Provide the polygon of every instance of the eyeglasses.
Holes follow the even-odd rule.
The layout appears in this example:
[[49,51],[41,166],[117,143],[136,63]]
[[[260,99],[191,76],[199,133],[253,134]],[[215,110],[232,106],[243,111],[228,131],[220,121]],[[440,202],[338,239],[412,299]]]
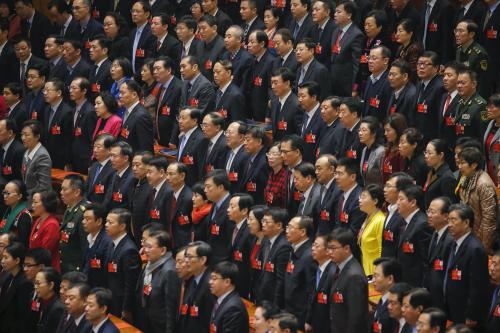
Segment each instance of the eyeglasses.
[[431,63],[417,62],[417,67],[422,67],[435,66]]

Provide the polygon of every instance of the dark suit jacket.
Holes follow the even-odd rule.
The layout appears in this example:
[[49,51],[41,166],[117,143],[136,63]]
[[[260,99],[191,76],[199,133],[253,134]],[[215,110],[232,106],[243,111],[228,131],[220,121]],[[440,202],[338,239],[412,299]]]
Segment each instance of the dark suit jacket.
[[176,249],[180,248],[188,244],[191,240],[192,224],[191,225],[192,200],[192,191],[186,184],[179,194],[178,198],[176,200],[175,211],[171,212],[172,219],[168,224],[171,231],[170,234],[172,235],[173,243],[173,248]]
[[478,0],[474,0],[469,9],[463,16],[463,11],[461,14],[460,7],[456,12],[455,18],[453,26],[455,28],[459,21],[464,20],[471,20],[481,27],[486,13],[486,5],[482,1]]
[[436,1],[431,11],[427,26],[425,26],[425,19],[426,7],[423,5],[421,12],[421,20],[420,24],[421,30],[420,36],[424,37],[424,31],[427,30],[424,43],[425,49],[440,53],[441,63],[446,63],[454,58],[454,54],[453,31],[456,26],[453,21],[456,14],[456,11],[452,4],[447,0],[442,1]]
[[210,81],[213,82],[213,68],[217,60],[219,60],[224,52],[224,40],[220,35],[216,35],[213,40],[208,43],[206,43],[203,41],[197,45],[197,52],[199,59],[201,73]]
[[[343,192],[340,194],[338,204],[338,209],[336,209],[335,220],[335,225],[343,227],[350,228],[353,233],[357,235],[367,215],[361,211],[359,207],[359,196],[362,192],[362,188],[357,184],[353,191],[350,193],[348,198],[344,202],[343,196]],[[341,207],[343,204],[343,209],[341,212]]]
[[23,78],[22,82],[20,78],[21,67],[20,62],[16,57],[15,61],[8,64],[7,65],[12,68],[13,72],[13,78],[12,78],[14,82],[18,82],[21,86],[26,92],[28,89],[26,83],[26,75],[28,74],[28,70],[33,66],[41,66],[46,65],[46,61],[32,53],[31,58],[30,58],[26,67],[24,80]]
[[389,313],[388,306],[388,300],[382,303],[382,298],[376,306],[373,321],[370,332],[375,333],[375,332],[386,333],[393,333],[396,327],[395,325],[396,323],[395,319],[391,318]]
[[50,114],[52,111],[51,106],[46,106],[44,114],[44,132],[45,134],[42,141],[50,155],[52,160],[52,164],[54,168],[64,169],[65,165],[70,163],[71,159],[71,145],[69,144],[72,140],[73,132],[73,115],[71,107],[62,101],[54,115],[50,124],[49,125]]
[[412,156],[411,160],[405,158],[405,165],[403,171],[409,174],[415,180],[417,185],[419,185],[423,187],[426,181],[429,168],[426,163],[424,157],[422,153],[418,153],[415,151],[413,156]]
[[99,232],[92,247],[88,247],[85,251],[82,267],[82,272],[87,275],[89,285],[92,287],[104,287],[107,285],[106,281],[107,267],[105,265],[109,249],[112,245],[112,240],[103,227]]
[[364,146],[364,145],[360,143],[358,133],[360,125],[359,121],[350,132],[350,130],[346,128],[343,131],[342,139],[339,151],[339,157],[349,157],[355,159],[358,164],[359,164]]
[[225,33],[227,29],[231,26],[232,22],[231,18],[224,12],[220,9],[218,9],[217,12],[214,17],[215,17],[217,24],[217,31],[218,35],[223,36],[225,36]]
[[90,166],[86,183],[86,192],[88,201],[93,202],[102,203],[104,200],[105,194],[111,184],[111,180],[114,173],[114,171],[111,166],[111,162],[109,161],[102,167],[97,176],[97,178],[95,177],[97,168],[99,162],[96,161]]
[[107,319],[103,325],[104,326],[101,326],[97,333],[118,333],[120,332],[118,329],[110,319]]
[[300,64],[297,61],[296,56],[294,52],[294,50],[293,49],[287,58],[283,63],[283,59],[279,56],[276,57],[274,62],[273,65],[272,72],[273,72],[277,69],[283,67],[289,68],[292,72],[296,73],[297,69]]
[[[327,67],[314,58],[308,68],[301,83],[311,81],[315,82],[320,83],[321,87],[320,92],[320,100],[323,100],[327,97],[331,95],[332,91],[331,79],[330,74]],[[295,84],[295,91],[298,91],[298,83],[303,64],[297,68],[297,74]]]
[[319,217],[317,225],[317,234],[322,235],[328,234],[334,229],[335,225],[335,212],[338,208],[338,203],[339,197],[342,193],[333,180],[329,187],[324,195],[323,201],[321,203],[321,197],[320,195],[319,212]]
[[[90,50],[90,43],[96,36],[100,35],[104,35],[103,25],[98,21],[91,17],[87,24],[85,31],[81,35],[81,40],[83,44],[82,57],[86,60],[90,62],[91,61],[89,52]],[[81,25],[79,22],[79,29],[81,32]],[[131,7],[129,7],[128,10],[129,12]]]
[[[151,29],[149,23],[146,23],[139,38],[139,41],[137,45],[135,59],[135,63],[132,65],[134,69],[134,73],[136,74],[136,78],[140,78],[140,73],[145,59],[149,58],[154,56],[156,45],[156,39],[154,35],[152,35]],[[134,27],[130,34],[130,58],[132,62],[133,56],[133,46],[136,34],[137,28],[138,27]]]
[[332,298],[331,287],[337,267],[334,263],[330,262],[326,267],[323,272],[320,279],[319,284],[316,284],[316,280],[314,280],[314,289],[308,302],[308,308],[306,322],[312,326],[314,332],[321,333],[329,333],[331,328],[330,315],[329,315]]
[[67,63],[66,73],[66,77],[65,75],[64,81],[67,87],[69,87],[69,86],[73,80],[77,77],[82,77],[89,78],[91,71],[91,67],[87,61],[82,57],[80,60],[71,71],[68,68],[69,65]]
[[250,155],[247,166],[244,173],[244,178],[243,182],[245,187],[244,191],[252,196],[255,204],[265,204],[264,190],[267,182],[270,169],[267,162],[266,153],[264,149],[261,149],[256,155],[253,161]]
[[188,87],[189,81],[184,81],[183,83],[181,97],[181,107],[186,106],[193,107],[201,110],[204,115],[213,108],[214,98],[215,100],[215,94],[212,83],[204,76],[201,74],[195,79],[188,96]]
[[143,225],[153,222],[159,223],[163,225],[165,230],[169,231],[170,235],[172,235],[170,227],[170,221],[172,214],[176,214],[172,209],[172,205],[173,191],[167,181],[165,181],[158,191],[155,199],[153,196],[153,190],[149,185],[148,194],[148,200],[146,203],[146,215],[144,219],[136,219],[134,222],[134,234],[136,239],[136,243],[140,242],[142,233],[141,229]]
[[[293,172],[291,168],[287,167],[286,173],[285,175],[286,179],[285,186],[285,208],[287,209],[289,216],[294,216],[297,214],[298,208],[300,204],[301,196],[300,192],[296,189],[293,180]],[[300,164],[303,162],[299,163]]]
[[[77,117],[73,132],[71,156],[71,162],[73,171],[85,174],[87,174],[92,154],[92,137],[97,121],[97,117],[93,106],[89,101],[85,101],[80,110]],[[76,108],[72,111],[75,112]]]
[[270,250],[266,261],[265,254],[270,245],[269,239],[265,238],[261,244],[261,250],[259,254],[259,260],[262,264],[262,272],[255,284],[256,291],[255,298],[257,303],[266,300],[274,303],[281,308],[284,308],[285,301],[284,288],[284,282],[288,260],[289,260],[292,248],[286,239],[285,233],[281,232],[275,240]]
[[270,83],[272,67],[275,60],[274,56],[268,51],[266,51],[259,61],[255,59],[251,68],[249,77],[245,85],[245,93],[247,100],[247,104],[250,107],[249,112],[253,119],[259,121],[264,121],[265,116],[265,112],[269,98]]
[[213,204],[209,216],[207,243],[211,245],[212,249],[212,263],[215,264],[219,262],[229,260],[231,256],[231,238],[234,227],[234,223],[230,221],[227,215],[227,209],[230,199],[229,195],[220,205],[214,215],[214,211],[216,207],[216,203]]
[[[173,36],[169,32],[163,41],[163,42],[158,50],[157,46],[158,40],[156,37],[155,44],[153,55],[154,58],[160,57],[158,56],[163,55],[170,57],[172,61],[174,67],[173,69],[175,73],[179,73],[180,56],[182,51],[182,44]],[[156,5],[159,1],[154,4]]]
[[103,204],[109,212],[112,208],[129,208],[131,197],[132,199],[132,188],[134,180],[131,166],[129,166],[121,177],[114,171],[110,177],[110,180],[108,188],[105,193]]
[[[406,282],[415,287],[420,287],[423,283],[423,277],[424,273],[427,269],[427,257],[430,239],[432,231],[427,222],[427,217],[425,213],[419,210],[412,218],[405,230],[400,233],[398,248],[396,257],[402,267],[402,281]],[[404,229],[405,220],[402,224]]]
[[250,72],[254,61],[254,57],[244,48],[240,48],[237,53],[233,56],[228,50],[220,57],[224,60],[230,60],[232,64],[232,70],[233,82],[239,87],[243,90],[243,85],[248,79],[248,75],[252,72]]
[[19,80],[20,71],[15,72],[15,67],[11,65],[17,62],[15,54],[13,45],[9,42],[7,42],[2,50],[0,54],[0,67],[5,71],[0,77],[0,88],[3,90],[4,85],[10,82]]
[[344,128],[340,121],[338,117],[329,127],[325,122],[324,126],[325,126],[324,130],[320,134],[318,146],[316,154],[317,158],[318,157],[323,154],[332,154],[336,157],[339,152],[339,150],[342,139]]
[[71,333],[88,332],[92,332],[92,325],[84,316],[77,327],[75,320],[73,316],[68,317],[68,312],[65,310],[59,322],[57,329],[54,333]]
[[[486,24],[485,29],[483,29],[482,35],[480,39],[480,43],[485,49],[488,55],[488,70],[491,74],[490,81],[494,86],[494,91],[499,92],[500,90],[500,48],[497,47],[498,43],[498,30],[500,30],[500,10],[498,6],[497,6]],[[480,25],[481,28],[485,25]]]
[[50,79],[57,78],[63,81],[63,83],[66,79],[67,75],[67,64],[62,57],[55,64],[51,61],[49,59],[49,69],[50,67],[49,77]]
[[445,139],[450,149],[453,149],[457,138],[454,119],[457,112],[460,98],[458,94],[450,101],[447,110],[443,115],[445,105],[448,95],[445,91],[441,98],[439,110],[439,137]]
[[23,271],[21,271],[14,277],[10,274],[6,272],[3,272],[0,284],[2,291],[0,294],[2,296],[0,302],[0,330],[7,333],[28,332],[31,324],[29,319],[31,315],[31,303],[33,292],[33,285],[31,281],[29,281]]
[[362,266],[352,257],[345,265],[341,271],[337,279],[332,282],[331,291],[332,299],[330,308],[331,330],[332,333],[366,333],[369,329],[368,309],[366,305],[368,301],[368,287],[366,278]]
[[387,222],[388,214],[384,223],[384,228],[382,238],[382,248],[381,257],[395,257],[398,249],[399,239],[401,229],[405,223],[405,222],[401,215],[396,210],[389,220]]
[[112,42],[109,52],[109,59],[112,61],[119,57],[130,57],[131,41],[129,37],[130,36],[120,36],[115,39]]
[[137,104],[134,108],[122,126],[119,138],[119,140],[129,143],[135,152],[142,151],[148,151],[153,152],[153,122],[151,116],[142,104]]
[[45,108],[47,104],[44,99],[42,89],[37,92],[31,91],[27,93],[24,99],[24,103],[25,103],[28,114],[28,119],[38,120],[43,123],[44,117]]
[[6,151],[4,152],[1,173],[6,182],[16,179],[22,181],[22,174],[21,170],[24,154],[26,149],[22,143],[16,139],[14,140]]
[[132,223],[131,227],[132,237],[138,246],[140,246],[140,242],[142,235],[142,231],[141,229],[144,224],[146,224],[148,217],[150,217],[150,209],[149,205],[152,198],[152,188],[149,184],[146,177],[142,179],[138,179],[134,178],[131,190],[132,191],[131,196],[129,207],[132,217]]
[[244,303],[240,298],[237,292],[234,290],[226,296],[218,307],[211,319],[210,325],[215,327],[217,332],[236,332],[247,333],[249,332],[248,317],[248,313]]
[[444,163],[435,173],[436,178],[427,186],[425,193],[425,207],[428,208],[432,200],[440,196],[445,196],[449,197],[452,202],[457,202],[457,198],[455,194],[455,189],[457,184],[457,180],[454,176],[447,163]]
[[320,26],[316,23],[314,23],[310,33],[310,37],[316,44],[315,53],[315,59],[325,66],[329,66],[331,57],[331,36],[336,26],[334,20],[330,18],[325,25],[322,33],[320,35]]
[[387,115],[388,104],[387,103],[390,98],[391,94],[391,88],[387,79],[389,70],[387,69],[375,83],[372,83],[372,80],[368,77],[363,95],[364,105],[363,116],[373,116],[377,118],[380,122],[384,121]]
[[221,97],[219,103],[216,99],[215,111],[226,119],[226,124],[229,124],[235,121],[239,120],[244,121],[248,118],[245,106],[245,99],[243,94],[240,88],[236,84],[233,80],[229,85]]
[[196,127],[189,137],[182,151],[182,155],[178,156],[177,160],[185,164],[188,168],[188,172],[186,176],[186,183],[189,187],[196,183],[199,179],[201,160],[199,150],[200,145],[204,137],[202,132],[200,128]]
[[42,314],[38,323],[37,328],[38,328],[37,332],[42,333],[48,333],[55,332],[59,323],[60,319],[64,312],[64,306],[61,302],[57,296],[49,301],[45,308],[43,305],[41,306]]
[[[73,17],[69,24],[68,25],[64,33],[63,38],[66,40],[81,40],[81,33],[80,26],[77,20]],[[61,30],[59,31],[62,32],[62,26],[58,26],[57,28]]]
[[211,314],[215,300],[209,289],[209,284],[210,272],[208,269],[203,272],[198,285],[196,283],[194,278],[191,279],[185,291],[184,303],[188,305],[187,314],[182,332],[191,333],[207,332],[211,318]]
[[438,133],[438,126],[429,126],[429,124],[438,124],[439,118],[439,106],[442,94],[445,92],[444,90],[441,76],[436,75],[428,84],[425,90],[420,82],[417,88],[417,106],[410,115],[409,121],[409,125],[417,128],[423,135],[425,140],[428,140],[437,137]]
[[243,146],[241,146],[234,157],[229,169],[227,168],[231,152],[229,150],[226,156],[225,167],[228,174],[231,184],[231,193],[239,193],[245,191],[244,174],[248,162],[249,156],[245,150]]
[[178,277],[175,268],[175,260],[172,256],[171,251],[167,255],[167,260],[152,272],[152,278],[149,286],[144,284],[146,270],[144,268],[139,276],[135,290],[135,301],[136,309],[134,315],[135,326],[145,332],[158,333],[170,332],[171,333],[175,332],[175,322],[179,307],[178,302],[179,300],[181,281]]
[[209,155],[208,153],[208,149],[211,142],[209,139],[205,138],[199,148],[201,160],[203,161],[201,166],[199,178],[202,179],[211,171],[218,169],[224,169],[225,165],[224,163],[226,158],[226,155],[229,149],[226,142],[226,136],[222,132],[214,145],[213,143]]
[[320,213],[321,189],[321,185],[318,183],[314,183],[310,191],[309,196],[307,200],[303,199],[299,205],[297,215],[303,215],[311,217],[313,220],[315,228],[318,224],[320,219]]
[[235,284],[236,290],[241,297],[249,299],[250,290],[251,268],[250,257],[254,241],[254,237],[249,232],[247,220],[244,220],[237,233],[231,246],[231,260],[238,268],[238,275]]
[[23,19],[21,22],[21,33],[29,39],[31,43],[32,53],[39,57],[42,58],[44,57],[44,47],[46,38],[51,34],[58,33],[47,17],[38,11],[36,9],[34,15],[31,28],[27,20]]
[[243,41],[246,46],[248,43],[248,38],[251,33],[256,30],[265,30],[265,26],[263,21],[262,21],[260,17],[257,16],[251,24],[249,26],[247,31],[246,27],[247,25],[244,21],[241,25],[242,29],[247,32],[243,37]]
[[141,268],[141,261],[140,256],[134,243],[131,238],[127,235],[115,247],[113,242],[109,247],[105,266],[107,270],[107,287],[113,292],[113,300],[109,310],[115,316],[121,317],[122,311],[132,311],[134,307],[134,291]]
[[167,89],[163,95],[163,99],[160,100],[162,94],[160,94],[158,103],[156,107],[155,131],[155,138],[161,146],[167,146],[172,142],[177,141],[173,138],[175,123],[176,125],[176,118],[179,112],[181,91],[182,91],[182,81],[176,77],[173,77]]
[[[487,327],[487,333],[495,333],[499,331],[500,329],[500,287],[498,287],[493,291],[492,300],[492,306],[490,307],[490,311],[486,327]],[[496,302],[493,303],[493,297],[495,297],[495,292],[496,294]]]
[[291,20],[288,25],[288,28],[294,37],[295,45],[300,40],[305,37],[308,37],[311,33],[312,28],[314,23],[312,19],[312,15],[308,13],[297,32],[295,30],[298,24],[296,20]]
[[465,323],[466,319],[478,321],[481,326],[486,318],[487,309],[490,304],[489,290],[488,258],[481,243],[474,235],[470,234],[465,239],[454,254],[455,246],[451,247],[446,272],[444,283],[445,301],[447,307],[449,320],[455,323]]
[[304,146],[303,160],[311,163],[315,163],[316,159],[316,154],[319,144],[319,140],[321,133],[325,130],[326,126],[324,122],[321,117],[321,109],[319,104],[314,114],[305,128],[304,127],[307,117],[305,111],[303,112],[302,127],[301,136],[305,143]]
[[170,13],[171,11],[171,6],[168,0],[157,0],[151,7],[151,11],[152,15],[157,15],[163,13]]
[[112,85],[113,81],[110,75],[110,70],[112,62],[107,58],[100,66],[96,74],[96,63],[92,68],[90,72],[89,80],[91,84],[91,90],[93,99],[102,91],[109,91]]
[[401,92],[397,99],[395,97],[394,90],[392,90],[389,101],[387,107],[388,107],[387,114],[391,114],[396,112],[404,115],[407,120],[411,119],[413,111],[414,113],[417,97],[418,97],[416,88],[412,82],[408,82]]
[[271,99],[270,108],[270,116],[272,123],[273,140],[280,141],[287,135],[294,134],[300,135],[302,124],[303,112],[299,104],[297,96],[292,91],[279,110],[280,101],[277,97]]

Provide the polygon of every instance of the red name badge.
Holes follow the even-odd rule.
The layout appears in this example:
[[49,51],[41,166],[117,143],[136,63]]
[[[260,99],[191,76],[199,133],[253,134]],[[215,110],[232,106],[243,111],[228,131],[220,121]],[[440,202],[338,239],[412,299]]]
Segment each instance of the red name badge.
[[189,155],[187,155],[182,158],[182,162],[187,165],[192,165],[194,164],[194,160],[193,156]]
[[226,109],[220,108],[222,109],[218,109],[217,112],[217,114],[218,112],[220,116],[226,119],[228,117],[228,113]]
[[385,241],[392,241],[390,242],[394,241],[394,236],[393,232],[392,232],[389,230],[384,230],[383,233],[383,237]]
[[205,63],[205,69],[207,70],[211,70],[212,68],[212,61],[209,59],[207,59]]
[[192,98],[188,100],[190,101],[189,102],[188,104],[192,107],[198,107],[199,101],[198,99]]
[[121,203],[123,199],[123,198],[122,194],[118,191],[119,192],[113,192],[112,196],[112,200],[116,202]]
[[317,45],[316,43],[315,50],[315,54],[321,54],[322,52],[322,46],[318,43]]
[[455,281],[460,281],[462,278],[462,271],[456,268],[451,271],[451,279]]
[[500,143],[498,142],[497,142],[493,144],[493,148],[492,146],[494,152],[496,153],[500,153]]
[[104,185],[100,184],[96,184],[94,187],[94,192],[97,194],[104,194]]
[[237,250],[236,249],[233,253],[233,258],[235,261],[242,262],[242,252]]
[[90,259],[90,267],[94,269],[100,269],[101,267],[101,263],[100,259],[94,258],[92,259]]
[[217,331],[217,329],[214,323],[211,323],[210,325],[209,332],[212,333],[216,333]]
[[273,7],[280,8],[285,8],[286,0],[272,0],[271,3],[272,4],[274,3]]
[[402,245],[403,252],[406,253],[414,253],[414,247],[413,243],[408,242],[404,242]]
[[493,27],[492,27],[486,31],[486,37],[489,39],[497,39],[497,33],[498,31],[493,29]]
[[315,135],[311,133],[310,133],[306,135],[305,139],[306,143],[313,144],[317,143],[316,142],[316,135]]
[[32,300],[31,305],[31,310],[35,312],[39,312],[40,310],[40,301],[39,303],[36,299]]
[[338,292],[335,292],[333,295],[333,299],[334,303],[335,303],[339,304],[344,302],[342,293]]
[[360,63],[365,63],[369,62],[367,60],[367,56],[366,54],[362,54],[360,57]]
[[101,89],[100,90],[100,85],[96,83],[93,83],[91,89],[92,87],[92,92],[95,93],[100,93]]
[[385,160],[383,166],[383,172],[387,174],[392,174],[393,170],[393,168],[391,162],[389,160]]
[[109,262],[107,266],[107,269],[109,273],[116,273],[117,271],[117,264],[114,262]]
[[396,111],[396,105],[392,105],[390,108],[390,114],[394,114]]
[[37,112],[35,111],[34,110],[31,114],[31,118],[32,120],[36,120],[37,118]]
[[123,139],[128,139],[129,135],[130,134],[128,129],[126,128],[122,128],[120,133],[121,137],[125,138]]
[[7,219],[2,219],[0,222],[0,229],[3,229],[5,226],[7,221],[5,220]]
[[189,217],[185,215],[183,215],[181,214],[178,218],[178,222],[181,226],[189,224]]
[[341,49],[341,47],[339,45],[335,44],[332,47],[331,52],[335,54],[339,54]]
[[346,212],[342,211],[339,218],[340,222],[344,223],[348,223],[348,220],[349,216]]
[[391,36],[391,40],[394,42],[398,41],[397,40],[396,33],[392,33]]
[[145,53],[144,49],[142,49],[138,48],[136,51],[136,57],[139,58],[143,58],[145,57]]
[[274,263],[268,261],[265,265],[265,269],[267,272],[274,273]]
[[292,261],[289,261],[287,265],[287,270],[286,268],[287,273],[291,273],[289,274],[293,273],[294,267],[294,265]]
[[346,156],[349,158],[355,159],[357,158],[357,154],[356,150],[351,150],[353,149],[349,150],[346,152]]
[[61,130],[60,126],[56,125],[55,125],[51,127],[51,134],[54,135],[59,135],[61,134]]
[[160,214],[159,210],[155,209],[151,209],[150,212],[150,218],[153,219],[158,219],[160,218]]
[[257,188],[256,187],[256,183],[252,182],[248,182],[246,185],[246,188],[248,192],[256,192]]
[[190,316],[193,317],[198,317],[199,313],[199,308],[197,306],[193,305],[190,308]]
[[423,103],[419,103],[417,106],[417,109],[418,113],[422,113],[427,114],[428,112],[428,107],[427,105]]
[[379,321],[374,321],[373,324],[373,333],[380,333],[382,331],[382,327],[381,323],[377,322]]
[[282,120],[278,122],[278,130],[285,131],[287,130],[287,122]]
[[255,259],[251,260],[251,265],[253,269],[260,270],[262,269],[262,265],[261,261],[257,260],[258,259]]
[[212,235],[217,235],[217,237],[220,233],[220,226],[216,224],[212,224],[210,230],[210,231]]
[[445,122],[446,126],[453,126],[455,125],[454,120],[453,118],[449,116],[445,116]]
[[271,192],[267,192],[266,191],[265,196],[266,201],[269,205],[272,204],[274,198],[274,194]]
[[438,27],[437,23],[433,22],[431,22],[428,26],[428,31],[433,32],[437,32],[438,28]]
[[259,86],[258,87],[262,86],[262,78],[260,76],[256,76],[258,77],[255,77],[254,82],[253,82],[255,86]]
[[74,136],[77,137],[81,136],[82,135],[82,131],[80,127],[76,127],[74,132]]
[[435,259],[433,265],[434,270],[437,271],[443,271],[444,269],[444,264],[443,260],[437,259]]
[[84,47],[85,49],[90,50],[91,46],[91,44],[89,40],[87,40],[86,42],[85,40]]
[[100,15],[100,13],[97,9],[93,9],[92,12],[92,17],[96,19],[99,19]]
[[170,22],[172,25],[176,25],[177,21],[176,23],[176,18],[173,14],[171,17],[170,15]]
[[366,173],[368,167],[368,163],[366,160],[364,163],[363,161],[362,169],[363,173]]
[[275,47],[274,42],[272,39],[269,39],[268,44],[268,48],[273,49]]
[[465,126],[462,125],[457,123],[456,125],[455,123],[455,131],[456,135],[463,135],[465,130]]
[[294,191],[294,196],[293,194],[294,201],[300,201],[301,199],[301,195],[299,191]]
[[68,243],[69,241],[69,234],[65,231],[61,231],[61,242],[64,243]]
[[238,180],[238,173],[234,172],[229,172],[228,177],[231,182],[237,182]]
[[149,296],[151,293],[152,288],[151,284],[148,284],[143,286],[143,291],[144,295]]
[[214,170],[214,166],[210,164],[209,163],[206,167],[206,173],[209,173]]
[[4,175],[11,175],[12,173],[12,167],[10,166],[4,166],[2,169],[3,176]]
[[317,303],[322,304],[327,304],[328,302],[328,298],[327,294],[322,292],[318,292],[317,295]]
[[186,315],[188,311],[189,307],[188,304],[183,304],[181,307],[181,313],[182,315]]
[[324,221],[329,221],[329,212],[326,210],[321,210],[320,215],[320,219]]
[[492,315],[495,317],[500,317],[500,305],[496,305],[495,309],[493,311]]
[[165,116],[170,116],[170,107],[166,106],[163,106],[161,110],[161,114]]
[[379,108],[380,102],[380,101],[377,97],[376,95],[376,97],[372,97],[370,100],[370,106],[375,108]]

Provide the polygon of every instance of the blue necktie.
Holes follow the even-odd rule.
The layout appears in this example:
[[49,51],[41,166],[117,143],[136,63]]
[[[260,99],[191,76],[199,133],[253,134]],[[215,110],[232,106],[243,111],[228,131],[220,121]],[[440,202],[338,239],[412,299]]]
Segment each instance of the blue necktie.
[[321,277],[321,270],[319,266],[316,273],[316,289],[318,289]]
[[453,262],[455,256],[455,252],[457,248],[457,244],[458,243],[454,242],[449,256],[448,259],[446,271],[443,286],[443,291],[445,296],[446,294],[446,290],[447,282],[450,270],[452,266],[452,262]]
[[179,146],[178,157],[178,159],[179,161],[182,155],[182,153],[186,143],[186,136],[184,133],[181,137],[181,140]]
[[94,185],[98,177],[98,176],[100,173],[102,167],[100,163],[97,166],[95,175],[94,176],[93,180],[92,185]]

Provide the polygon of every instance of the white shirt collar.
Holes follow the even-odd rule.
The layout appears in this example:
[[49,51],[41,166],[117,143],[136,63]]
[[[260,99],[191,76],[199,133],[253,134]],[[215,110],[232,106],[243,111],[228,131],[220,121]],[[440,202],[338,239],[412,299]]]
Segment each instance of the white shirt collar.
[[291,94],[292,92],[292,90],[290,90],[284,97],[280,98],[278,98],[280,103],[281,103],[282,107],[286,101]]
[[427,1],[427,4],[431,7],[431,11],[432,9],[437,1],[438,0],[429,0],[431,1]]
[[50,106],[53,112],[55,113],[57,111],[63,100],[62,98],[54,105],[52,105]]
[[307,190],[303,193],[304,199],[305,200],[307,200],[309,196],[314,185],[314,183],[312,183]]
[[438,236],[437,242],[438,241],[442,238],[442,236],[447,229],[448,229],[448,225],[443,226],[438,232],[437,230]]
[[327,23],[329,22],[330,18],[328,17],[325,21],[320,27],[320,28],[324,30]]
[[343,32],[344,35],[346,32],[350,27],[353,23],[354,22],[351,22],[348,24],[342,28],[341,28]]
[[327,259],[329,260],[326,260],[323,264],[319,266],[319,268],[321,272],[320,278],[321,276],[325,270],[327,266],[331,261],[331,259]]
[[298,243],[294,244],[292,244],[292,246],[295,253],[300,247],[301,246],[309,240],[309,238],[307,238],[302,241]]
[[349,260],[353,259],[353,255],[351,254],[350,256],[340,263],[338,264],[338,268],[341,273],[342,270],[345,266]]
[[385,73],[386,70],[383,70],[378,76],[374,76],[373,74],[370,75],[370,79],[371,79],[373,83],[374,79],[376,81],[380,80],[381,76]]
[[210,139],[210,140],[212,143],[212,150],[220,136],[223,134],[223,131],[219,131],[219,133],[215,134],[217,135]]
[[217,302],[219,306],[221,305],[223,301],[234,289],[234,288],[232,289],[219,297],[218,296]]
[[198,73],[193,79],[188,82],[192,85],[194,85],[194,84],[197,79],[201,74],[202,73]]
[[356,188],[357,184],[355,184],[355,185],[343,194],[344,198],[344,206],[347,201],[350,195],[355,188]]
[[95,65],[99,68],[100,68],[100,67],[108,58],[109,57],[105,57],[105,58],[100,61],[100,62]]
[[234,155],[236,155],[238,152],[243,146],[243,144],[242,144],[237,147],[233,149],[232,150]]
[[328,183],[323,186],[325,186],[325,190],[328,190],[331,186],[335,179],[336,178],[332,178],[329,182],[328,180]]
[[469,231],[458,239],[456,241],[457,247],[456,245],[455,253],[456,253],[465,239],[470,233],[471,235],[471,231]]
[[25,154],[31,161],[34,157],[34,156],[39,149],[42,145],[40,142],[30,151],[27,150]]
[[7,41],[6,41],[1,45],[0,46],[0,55],[2,53],[3,49],[7,43]]
[[161,46],[162,45],[164,41],[168,34],[168,30],[159,40]]
[[251,26],[253,23],[258,17],[258,15],[257,15],[249,22],[245,24],[248,24],[248,26]]
[[139,101],[138,101],[131,106],[132,107],[127,108],[127,112],[129,116],[130,115],[135,107],[141,102]]
[[418,208],[410,214],[405,219],[404,217],[406,224],[407,222],[407,226],[409,224],[414,216],[419,210],[419,208]]
[[76,317],[75,322],[76,326],[78,326],[83,319],[85,315],[85,312],[77,318]]
[[190,39],[184,44],[183,45],[185,52],[186,56],[188,52],[193,41],[195,37],[193,34],[193,37]]
[[89,245],[89,249],[90,247],[91,249],[94,244],[101,230],[94,235],[96,236],[93,236],[89,233],[87,236],[87,240]]
[[287,62],[286,61],[292,52],[294,51],[293,48],[286,54],[284,54],[286,55],[282,57],[283,61],[283,62]]
[[464,16],[467,13],[471,6],[474,2],[474,0],[471,0],[469,3],[463,6],[464,10]]
[[68,18],[64,24],[64,28],[67,29],[69,25],[73,18],[71,14],[69,14]]
[[357,125],[360,121],[360,119],[358,119],[358,120],[352,127],[348,129],[351,133],[353,130]]
[[302,63],[302,67],[304,70],[306,74],[307,72],[307,71],[311,63],[313,62],[314,58],[314,57],[310,59],[307,63],[303,64]]
[[155,197],[155,199],[158,194],[160,190],[164,183],[165,183],[166,179],[163,180],[156,186],[153,188],[156,190]]
[[299,28],[302,27],[303,24],[305,20],[308,16],[310,14],[306,13],[299,21],[297,21],[298,26],[299,24]]
[[4,150],[4,154],[5,154],[14,140],[16,138],[12,138],[11,140],[6,143],[7,144],[2,145],[2,147]]
[[458,95],[458,91],[456,90],[454,90],[454,91],[450,93],[451,97],[451,101],[452,100]]
[[273,245],[276,240],[281,233],[278,233],[278,234],[270,238],[269,237],[270,247],[271,249]]
[[399,319],[399,323],[400,327],[399,325],[400,328],[398,332],[398,333],[402,331],[403,328],[406,323],[405,319],[403,318],[405,317],[403,317]]
[[[20,99],[19,101],[14,104],[10,107],[9,108],[9,114],[10,116],[10,112],[16,108],[19,103],[20,105],[21,101]],[[1,54],[1,49],[0,52]]]
[[105,317],[100,323],[95,326],[92,326],[92,329],[94,333],[97,333],[99,330],[104,324],[108,319],[108,317]]
[[110,157],[108,157],[108,158],[101,162],[100,161],[101,167],[101,168],[105,166],[108,161],[110,161]]
[[304,111],[308,114],[309,118],[308,116],[308,121],[310,121],[318,109],[319,109],[320,105],[318,102],[312,109],[311,111]]
[[223,94],[224,94],[228,87],[232,82],[232,80],[230,80],[227,84],[220,88],[219,89],[222,93]]
[[115,248],[118,246],[122,239],[124,239],[127,235],[126,231],[125,233],[124,233],[116,239],[114,240],[113,241],[113,242],[115,246]]
[[406,86],[406,84],[401,87],[401,88],[394,92],[394,93],[396,100],[400,97],[399,96]]
[[184,135],[186,139],[186,143],[192,133],[195,131],[198,126],[196,126],[192,128],[185,133],[181,133],[180,135],[184,134]]
[[120,178],[123,177],[124,173],[128,170],[129,166],[127,166],[127,167],[118,173],[118,175]]
[[246,218],[244,219],[238,223],[236,225],[235,223],[235,228],[239,231],[241,227],[245,222],[246,224],[247,219]]

